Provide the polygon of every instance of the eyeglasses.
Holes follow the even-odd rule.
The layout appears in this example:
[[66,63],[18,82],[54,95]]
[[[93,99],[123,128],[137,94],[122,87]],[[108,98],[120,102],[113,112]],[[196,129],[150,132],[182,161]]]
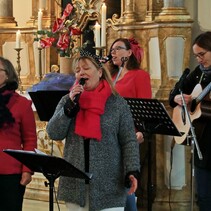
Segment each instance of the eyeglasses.
[[115,50],[115,52],[123,49],[127,50],[126,47],[120,46],[116,46],[116,47],[111,49],[110,52],[111,53],[113,53]]
[[197,54],[194,54],[194,57],[197,58],[203,59],[205,55],[208,51],[204,51],[206,52],[201,52]]

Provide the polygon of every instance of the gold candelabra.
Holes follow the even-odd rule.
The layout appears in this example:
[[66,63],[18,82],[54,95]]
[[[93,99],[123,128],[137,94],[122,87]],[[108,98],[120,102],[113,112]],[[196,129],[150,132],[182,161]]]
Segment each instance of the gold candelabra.
[[18,75],[19,85],[19,89],[20,93],[23,93],[22,80],[21,82],[20,74],[21,70],[20,59],[20,51],[24,48],[14,48],[17,52],[17,66],[16,70]]
[[39,55],[39,78],[41,82],[43,76],[42,73],[42,47],[38,47]]

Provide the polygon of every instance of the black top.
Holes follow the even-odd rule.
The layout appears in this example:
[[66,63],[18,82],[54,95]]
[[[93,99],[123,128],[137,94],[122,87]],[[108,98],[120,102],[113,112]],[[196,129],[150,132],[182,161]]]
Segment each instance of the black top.
[[[201,161],[198,157],[198,154],[195,152],[194,156],[195,166],[202,168],[211,170],[211,116],[211,96],[209,91],[208,94],[202,99],[200,109],[201,107],[202,115],[197,119],[193,120],[193,125],[195,129],[196,136],[203,158]],[[211,81],[211,71],[202,71],[199,66],[197,66],[194,71],[191,72],[185,80],[182,88],[182,92],[186,94],[191,94],[197,84],[200,84],[203,90]],[[175,94],[176,95],[180,93],[178,89],[177,90],[173,89],[170,94],[169,99],[169,103],[171,107],[175,107],[177,105],[174,101]]]

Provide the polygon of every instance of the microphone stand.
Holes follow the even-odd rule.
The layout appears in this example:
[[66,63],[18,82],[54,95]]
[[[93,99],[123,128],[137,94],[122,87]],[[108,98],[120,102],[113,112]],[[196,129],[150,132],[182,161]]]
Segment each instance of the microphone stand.
[[113,83],[114,87],[116,83],[117,82],[120,75],[123,69],[125,62],[129,59],[127,57],[123,57],[121,58],[122,64],[123,65],[121,65],[117,75],[114,81],[114,85]]
[[184,116],[188,118],[188,121],[190,125],[190,130],[191,134],[189,135],[188,135],[187,139],[191,138],[191,152],[192,156],[191,169],[191,176],[192,174],[191,181],[191,211],[193,211],[194,201],[194,178],[195,174],[194,161],[194,155],[195,145],[196,147],[197,153],[200,160],[204,159],[203,158],[203,157],[200,150],[197,139],[196,138],[195,130],[192,124],[189,112],[188,111],[187,106],[185,102],[183,94],[181,89],[179,89],[182,99],[182,105],[185,111]]

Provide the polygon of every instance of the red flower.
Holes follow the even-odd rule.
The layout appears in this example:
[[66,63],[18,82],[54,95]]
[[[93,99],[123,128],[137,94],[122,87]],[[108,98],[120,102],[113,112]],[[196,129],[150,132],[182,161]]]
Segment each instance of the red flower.
[[62,19],[66,19],[66,17],[68,17],[71,13],[73,9],[73,7],[69,2],[66,6],[66,7],[63,13]]
[[60,56],[72,56],[70,55],[74,53],[74,42],[76,42],[76,40],[72,37],[83,34],[82,33],[82,31],[78,28],[76,26],[76,21],[74,18],[70,20],[68,19],[70,15],[73,10],[73,6],[69,2],[63,12],[62,18],[58,18],[54,21],[53,26],[51,32],[47,31],[41,34],[46,36],[47,37],[42,36],[41,38],[37,37],[38,40],[40,40],[41,47],[44,48],[52,46],[56,46]]
[[71,35],[81,35],[82,33],[82,31],[78,28],[69,27],[70,32],[71,30]]
[[40,40],[40,44],[42,48],[44,48],[52,46],[52,45],[55,40],[56,39],[52,37],[48,37],[46,38],[41,38]]
[[52,32],[55,33],[62,29],[63,27],[64,29],[64,25],[65,19],[57,18],[55,22],[54,23],[53,27],[52,28]]
[[57,47],[61,49],[62,50],[64,50],[68,48],[70,43],[70,36],[67,34],[61,34],[57,43]]

